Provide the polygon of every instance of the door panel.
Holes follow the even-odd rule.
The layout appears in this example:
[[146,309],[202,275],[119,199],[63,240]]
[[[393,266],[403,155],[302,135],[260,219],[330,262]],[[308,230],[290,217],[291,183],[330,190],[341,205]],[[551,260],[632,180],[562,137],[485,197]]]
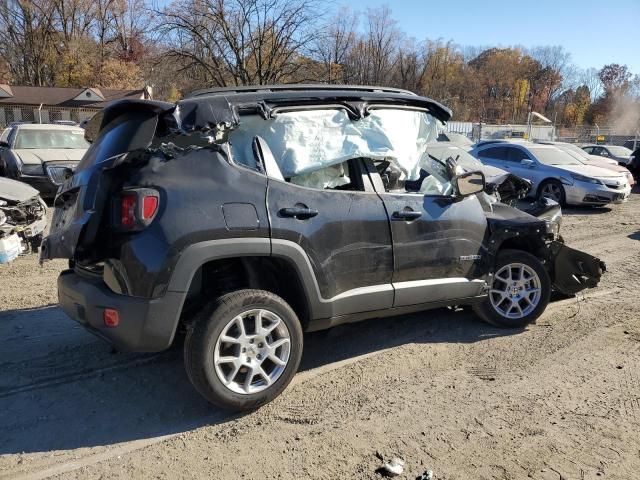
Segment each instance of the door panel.
[[491,166],[497,167],[505,170],[509,170],[510,165],[507,160],[508,152],[506,146],[491,146],[486,148],[479,151],[477,155],[481,162]]
[[304,187],[270,178],[268,185],[267,200],[270,217],[272,238],[296,243],[305,251],[317,280],[320,298],[326,316],[330,316],[391,307],[393,302],[393,290],[391,286],[393,263],[391,239],[387,216],[383,203],[375,192],[324,190]]
[[[535,192],[537,185],[537,178],[538,174],[537,169],[537,161],[534,159],[524,151],[519,148],[512,146],[508,146],[508,158],[505,163],[511,165],[510,173],[529,180],[533,181],[531,192]],[[535,164],[531,167],[521,164],[522,160],[532,160]]]
[[[405,194],[383,193],[382,197],[391,218],[391,227],[394,251],[394,261],[393,284],[396,291],[394,306],[398,306],[479,295],[484,284],[484,274],[479,266],[480,260],[485,254],[483,241],[487,227],[485,214],[475,195],[455,201],[448,197],[424,196],[417,194]],[[420,213],[418,218],[403,218],[402,212],[409,211]]]

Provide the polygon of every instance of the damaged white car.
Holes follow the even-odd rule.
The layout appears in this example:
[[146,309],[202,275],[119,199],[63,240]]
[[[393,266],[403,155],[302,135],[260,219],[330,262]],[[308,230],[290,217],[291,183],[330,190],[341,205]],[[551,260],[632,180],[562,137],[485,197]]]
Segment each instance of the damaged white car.
[[47,223],[47,206],[40,196],[37,190],[23,183],[13,180],[0,177],[0,263],[8,263],[24,253],[38,252]]

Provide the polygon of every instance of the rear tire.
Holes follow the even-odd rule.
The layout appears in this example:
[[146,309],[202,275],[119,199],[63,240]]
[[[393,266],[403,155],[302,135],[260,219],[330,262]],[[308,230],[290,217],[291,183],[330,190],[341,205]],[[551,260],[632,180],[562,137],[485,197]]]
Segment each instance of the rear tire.
[[550,278],[545,268],[538,258],[526,252],[519,250],[506,249],[499,252],[497,256],[494,275],[491,281],[489,295],[480,303],[473,306],[474,310],[479,317],[486,322],[497,327],[516,328],[521,328],[536,320],[544,311],[549,302],[551,287]]
[[560,181],[554,180],[546,180],[539,186],[538,193],[538,199],[544,197],[549,198],[559,203],[562,207],[566,206],[566,195],[564,187]]
[[295,313],[283,299],[268,291],[246,289],[223,295],[203,309],[198,319],[187,332],[184,347],[184,361],[187,374],[192,384],[201,395],[211,403],[219,407],[232,410],[251,410],[270,402],[282,392],[290,382],[298,369],[303,349],[303,335],[301,325]]

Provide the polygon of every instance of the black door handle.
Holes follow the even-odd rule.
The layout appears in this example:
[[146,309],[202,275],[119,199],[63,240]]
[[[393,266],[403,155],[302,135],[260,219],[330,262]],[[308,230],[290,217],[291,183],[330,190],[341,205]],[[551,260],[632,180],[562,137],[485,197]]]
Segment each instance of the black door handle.
[[306,219],[314,217],[319,214],[317,210],[304,207],[288,207],[286,208],[282,208],[279,212],[281,216],[286,217],[292,217],[298,219]]
[[403,220],[407,221],[414,220],[420,217],[421,217],[422,213],[418,211],[408,210],[404,210],[402,211],[397,211],[393,212],[392,217],[395,220]]

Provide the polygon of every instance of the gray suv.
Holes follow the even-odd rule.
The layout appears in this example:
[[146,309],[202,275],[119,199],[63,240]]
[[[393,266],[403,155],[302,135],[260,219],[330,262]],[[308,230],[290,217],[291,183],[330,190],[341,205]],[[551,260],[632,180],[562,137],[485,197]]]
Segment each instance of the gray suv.
[[41,259],[68,258],[71,266],[58,279],[59,301],[65,313],[90,331],[127,351],[159,351],[172,346],[179,332],[185,332],[184,361],[190,381],[207,400],[224,408],[251,409],[270,401],[286,387],[299,367],[304,341],[303,332],[326,329],[339,324],[454,305],[471,305],[481,319],[500,327],[521,328],[542,315],[553,289],[569,294],[597,285],[605,266],[600,260],[566,246],[557,233],[558,205],[535,217],[497,202],[484,208],[477,197],[486,188],[482,172],[462,172],[453,158],[433,159],[425,152],[428,142],[436,139],[439,121],[447,121],[452,113],[438,102],[403,91],[377,87],[289,85],[201,91],[175,104],[130,99],[110,105],[90,121],[85,131],[91,146],[73,174],[59,189],[51,232],[43,244]]

